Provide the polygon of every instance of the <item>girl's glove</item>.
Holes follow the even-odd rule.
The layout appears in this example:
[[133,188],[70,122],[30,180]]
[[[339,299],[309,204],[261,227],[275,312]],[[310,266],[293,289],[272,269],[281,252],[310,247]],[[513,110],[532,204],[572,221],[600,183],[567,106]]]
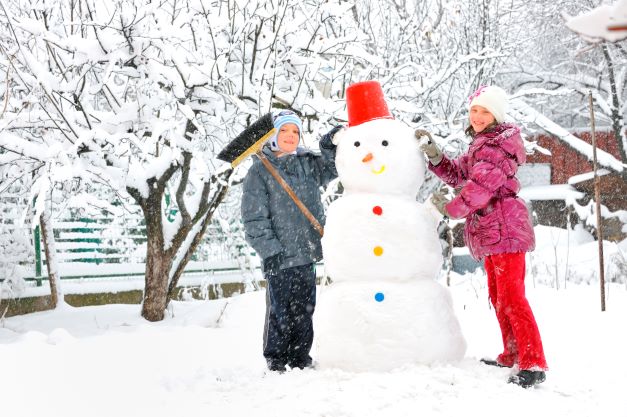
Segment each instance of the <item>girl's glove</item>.
[[415,136],[419,141],[419,147],[422,152],[426,154],[431,163],[435,166],[441,162],[443,155],[441,151],[432,139],[431,135],[428,131],[421,129],[417,129],[415,132]]
[[431,202],[442,215],[450,218],[450,216],[446,210],[446,205],[450,202],[446,197],[445,195],[439,192],[434,192],[431,197]]

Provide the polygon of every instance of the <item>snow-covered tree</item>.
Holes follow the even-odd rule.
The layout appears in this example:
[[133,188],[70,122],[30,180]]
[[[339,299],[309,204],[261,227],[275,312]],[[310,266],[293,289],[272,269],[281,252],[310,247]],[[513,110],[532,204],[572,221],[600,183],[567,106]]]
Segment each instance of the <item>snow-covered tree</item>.
[[[275,106],[295,108],[305,118],[308,131],[317,135],[344,105],[338,98],[344,74],[351,73],[354,60],[339,53],[347,45],[358,47],[357,36],[337,37],[333,30],[352,27],[343,2],[254,1],[245,3],[229,1],[187,1],[73,0],[27,4],[17,0],[7,0],[1,3],[3,28],[0,43],[4,69],[9,72],[7,106],[0,128],[0,147],[21,161],[17,175],[30,173],[35,178],[31,193],[42,202],[49,189],[80,181],[95,188],[109,187],[117,201],[142,208],[147,233],[146,282],[142,315],[149,320],[162,320],[169,297],[228,189],[231,169],[215,161],[215,154],[244,127]],[[165,214],[166,195],[172,200]],[[322,94],[323,87],[336,93]]]
[[623,44],[606,42],[590,44],[566,27],[563,15],[574,15],[598,6],[598,2],[586,0],[559,0],[548,2],[539,1],[525,2],[523,13],[526,17],[527,38],[515,52],[500,76],[512,91],[525,96],[526,101],[564,127],[589,127],[588,95],[591,90],[594,97],[597,125],[610,127],[618,141],[622,161],[627,163],[627,143],[624,118],[627,102],[627,54]]
[[414,1],[401,1],[383,0],[358,2],[355,6],[358,21],[368,40],[368,51],[372,57],[366,70],[372,78],[381,80],[394,112],[411,124],[430,128],[447,136],[460,129],[465,120],[467,97],[481,84],[488,82],[494,75],[495,69],[509,52],[511,45],[501,42],[502,34],[500,30],[504,23],[504,15],[498,7],[499,1],[444,2],[440,0]]
[[[3,191],[0,201],[0,252],[2,256],[0,260],[0,298],[12,298],[20,295],[24,289],[26,284],[23,278],[28,274],[27,266],[33,258],[34,254],[32,242],[28,235],[27,229],[20,227],[22,212],[25,205],[24,199],[14,192],[19,188],[15,186]],[[5,174],[5,170],[0,167],[0,173]],[[0,311],[0,317],[4,313]],[[5,156],[0,153],[0,157]]]
[[[332,124],[345,123],[344,90],[351,83],[375,78],[382,82],[392,113],[412,126],[428,128],[455,153],[463,150],[467,97],[478,85],[496,82],[532,101],[536,107],[564,120],[563,103],[572,104],[576,114],[585,120],[582,92],[593,86],[601,114],[622,132],[625,97],[625,52],[621,45],[600,45],[588,50],[570,35],[564,35],[563,23],[556,19],[563,5],[582,8],[583,0],[572,6],[565,0],[553,2],[510,0],[472,0],[465,2],[437,0],[246,0],[149,0],[0,0],[0,65],[2,101],[0,123],[0,166],[6,167],[0,188],[26,177],[21,194],[34,203],[26,219],[36,225],[48,203],[53,219],[69,208],[93,207],[121,218],[120,212],[142,212],[146,230],[146,286],[141,315],[150,320],[160,320],[182,273],[194,253],[232,182],[241,179],[243,170],[233,172],[214,157],[229,141],[260,116],[275,108],[292,108],[305,119],[305,145],[309,145]],[[238,233],[239,210],[219,212],[223,233]]]
[[[6,2],[3,6],[5,22],[9,29],[2,41],[2,51],[12,70],[10,94],[0,137],[0,145],[8,152],[28,160],[36,177],[33,193],[40,209],[49,189],[77,178],[88,183],[105,185],[116,191],[120,200],[128,203],[132,198],[142,209],[145,217],[148,240],[146,260],[146,284],[142,315],[149,320],[159,320],[163,317],[170,280],[176,279],[208,224],[213,212],[226,192],[229,169],[210,173],[206,143],[207,129],[214,135],[233,119],[233,112],[216,114],[216,108],[224,106],[225,98],[209,84],[203,56],[195,54],[192,35],[196,29],[181,30],[178,26],[189,22],[189,3],[178,8],[176,1],[168,7],[150,2],[139,5],[131,1],[102,2],[86,1],[70,1],[57,3],[40,2],[28,8],[17,2]],[[163,222],[162,202],[167,185],[174,183],[179,216],[172,228]]]

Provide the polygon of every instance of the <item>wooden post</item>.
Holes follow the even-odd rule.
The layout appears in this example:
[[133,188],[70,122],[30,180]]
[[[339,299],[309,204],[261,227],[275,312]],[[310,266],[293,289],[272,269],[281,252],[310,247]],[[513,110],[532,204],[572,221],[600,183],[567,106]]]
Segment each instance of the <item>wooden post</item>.
[[34,234],[33,241],[34,239],[35,262],[35,274],[36,286],[38,287],[42,286],[42,267],[41,248],[40,227],[41,226],[37,225],[34,230]]
[[593,105],[593,98],[591,90],[589,96],[589,101],[591,124],[591,135],[593,151],[594,188],[596,208],[597,233],[599,257],[600,277],[601,307],[601,311],[605,311],[605,289],[604,268],[603,245],[603,237],[601,219],[600,187],[600,179],[597,173],[597,152],[595,132],[595,123]]
[[445,221],[446,221],[447,227],[446,233],[447,241],[448,246],[449,244],[448,250],[446,255],[447,257],[446,264],[447,262],[447,275],[446,279],[447,287],[450,287],[451,281],[451,273],[452,269],[453,255],[454,239],[453,230],[450,226],[448,217]]

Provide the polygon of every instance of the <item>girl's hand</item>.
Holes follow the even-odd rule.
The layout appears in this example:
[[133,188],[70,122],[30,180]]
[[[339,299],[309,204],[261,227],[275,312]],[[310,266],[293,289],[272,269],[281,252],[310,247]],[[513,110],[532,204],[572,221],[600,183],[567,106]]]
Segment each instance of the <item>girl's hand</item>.
[[441,151],[432,139],[431,135],[428,131],[421,129],[415,130],[415,136],[419,141],[419,147],[422,152],[425,153],[428,158],[433,165],[437,165],[441,162],[443,155]]
[[445,207],[450,201],[445,195],[439,192],[434,192],[431,197],[431,201],[432,203],[441,214],[445,216],[450,217]]
[[423,139],[421,138],[426,137],[428,140],[428,142],[432,142],[432,137],[430,133],[427,130],[423,129],[416,129],[415,132],[415,136],[422,144]]

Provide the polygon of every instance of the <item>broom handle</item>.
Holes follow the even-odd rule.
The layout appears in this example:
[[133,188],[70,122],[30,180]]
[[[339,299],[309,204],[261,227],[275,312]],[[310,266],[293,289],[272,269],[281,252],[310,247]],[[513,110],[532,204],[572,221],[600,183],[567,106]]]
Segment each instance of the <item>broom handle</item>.
[[296,195],[292,189],[287,183],[279,174],[276,170],[262,153],[261,150],[257,152],[257,155],[265,167],[276,180],[288,194],[301,211],[304,214],[321,236],[323,236],[324,231],[322,226],[309,210]]

